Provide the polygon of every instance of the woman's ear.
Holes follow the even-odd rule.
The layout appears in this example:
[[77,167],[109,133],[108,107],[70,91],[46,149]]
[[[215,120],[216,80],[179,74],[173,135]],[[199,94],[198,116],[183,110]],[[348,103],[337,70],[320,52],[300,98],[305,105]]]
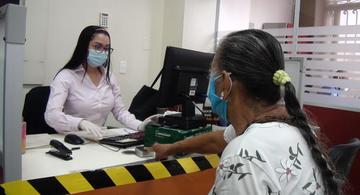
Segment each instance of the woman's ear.
[[222,76],[223,80],[223,85],[221,95],[222,99],[227,100],[231,92],[232,85],[232,81],[230,76],[231,74],[231,73],[224,71],[222,71],[223,77]]

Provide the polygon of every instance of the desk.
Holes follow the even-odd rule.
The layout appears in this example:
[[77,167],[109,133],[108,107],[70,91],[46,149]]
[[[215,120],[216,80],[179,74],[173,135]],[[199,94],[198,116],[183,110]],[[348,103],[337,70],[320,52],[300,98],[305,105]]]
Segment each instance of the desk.
[[[142,163],[149,160],[152,160],[152,157],[145,158],[141,158],[133,154],[123,154],[122,151],[135,148],[122,149],[117,152],[112,151],[94,142],[90,142],[80,146],[80,150],[74,150],[72,155],[73,159],[68,162],[45,153],[51,149],[51,146],[40,148],[30,149],[26,150],[26,153],[22,155],[22,179],[25,180],[53,176],[66,174],[88,170],[93,170],[120,165],[123,165],[135,163]],[[60,141],[70,148],[78,146],[64,143],[64,135],[58,134],[52,134],[52,138]]]

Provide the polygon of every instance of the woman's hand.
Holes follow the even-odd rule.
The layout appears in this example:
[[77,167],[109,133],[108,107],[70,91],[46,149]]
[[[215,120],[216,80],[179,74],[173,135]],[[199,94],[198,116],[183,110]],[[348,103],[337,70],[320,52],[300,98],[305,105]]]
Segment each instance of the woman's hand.
[[79,124],[79,127],[80,129],[91,133],[95,136],[101,139],[102,137],[101,131],[101,127],[91,122],[86,120],[82,120]]
[[144,131],[146,126],[147,125],[151,122],[155,122],[158,123],[159,117],[164,116],[161,114],[156,114],[151,116],[150,116],[143,121],[138,127],[137,129],[140,131]]
[[166,159],[169,155],[173,155],[171,153],[171,149],[173,145],[174,144],[154,144],[152,147],[152,149],[155,153],[155,160],[157,160]]

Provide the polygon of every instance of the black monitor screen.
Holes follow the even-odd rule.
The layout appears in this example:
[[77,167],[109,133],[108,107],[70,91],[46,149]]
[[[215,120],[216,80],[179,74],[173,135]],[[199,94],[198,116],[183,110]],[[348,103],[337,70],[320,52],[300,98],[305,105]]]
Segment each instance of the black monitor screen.
[[178,104],[182,104],[185,98],[191,99],[193,101],[197,103],[203,103],[205,100],[207,91],[209,70],[214,54],[201,52],[179,48],[173,47],[167,47],[165,55],[163,70],[159,91],[160,93],[159,107],[170,107]]
[[0,3],[0,7],[2,7],[4,5],[9,3],[14,4],[19,4],[19,1],[21,0],[1,0]]

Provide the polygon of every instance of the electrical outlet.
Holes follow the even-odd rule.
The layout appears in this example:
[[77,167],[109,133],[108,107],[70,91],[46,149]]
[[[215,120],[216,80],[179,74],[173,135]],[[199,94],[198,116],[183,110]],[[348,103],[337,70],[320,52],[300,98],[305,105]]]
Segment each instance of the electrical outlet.
[[121,62],[120,60],[119,69],[119,73],[124,74],[127,72],[127,61],[123,60]]

